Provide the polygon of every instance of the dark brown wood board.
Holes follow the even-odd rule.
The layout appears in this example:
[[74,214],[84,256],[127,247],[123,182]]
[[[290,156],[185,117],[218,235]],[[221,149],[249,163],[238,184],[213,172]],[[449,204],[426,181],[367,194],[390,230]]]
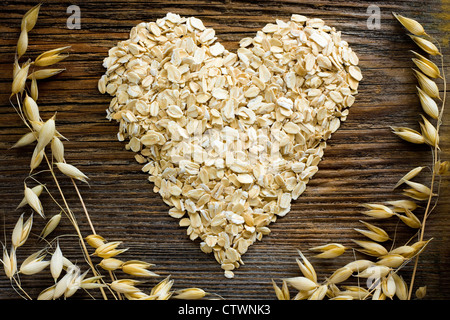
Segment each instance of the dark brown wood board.
[[[321,281],[335,270],[353,259],[366,257],[351,250],[333,260],[319,260],[307,249],[333,241],[355,248],[351,239],[364,239],[353,228],[360,227],[359,220],[365,219],[385,228],[396,240],[385,245],[396,246],[407,241],[415,233],[395,219],[380,221],[370,220],[361,213],[363,203],[402,199],[401,190],[391,190],[398,179],[415,166],[428,166],[416,180],[429,183],[431,155],[430,148],[406,143],[391,133],[390,126],[407,126],[417,129],[421,108],[417,97],[411,50],[419,51],[390,12],[394,11],[420,21],[430,34],[441,41],[448,74],[450,1],[303,1],[246,1],[141,1],[59,1],[49,0],[43,2],[37,24],[29,35],[29,55],[33,57],[46,50],[70,45],[70,57],[59,64],[67,71],[40,84],[39,101],[42,117],[47,118],[57,110],[57,129],[70,140],[65,143],[66,158],[90,177],[89,186],[78,184],[97,233],[110,241],[121,241],[129,250],[120,257],[125,260],[134,259],[155,263],[152,270],[160,274],[160,278],[146,280],[141,286],[145,292],[169,274],[174,281],[174,288],[199,287],[228,299],[276,299],[271,280],[281,284],[280,278],[299,276],[300,272],[296,263],[297,249],[305,253],[315,267]],[[104,72],[102,62],[109,50],[119,41],[127,39],[131,28],[142,21],[149,22],[164,16],[168,12],[201,18],[206,26],[214,28],[220,41],[230,50],[236,50],[241,37],[252,36],[267,23],[297,14],[320,18],[342,32],[343,37],[358,54],[364,78],[348,118],[330,140],[318,172],[308,185],[305,193],[293,203],[291,212],[271,226],[271,234],[254,244],[243,257],[245,264],[236,270],[234,279],[226,279],[213,256],[201,252],[198,241],[192,242],[175,219],[168,215],[168,208],[153,189],[131,152],[124,150],[125,143],[117,141],[118,126],[105,118],[110,97],[97,92],[97,81]],[[22,211],[14,209],[23,197],[23,183],[28,174],[32,147],[9,149],[27,131],[9,103],[13,61],[22,15],[36,3],[32,1],[3,1],[0,5],[0,168],[0,240],[9,248],[11,231]],[[449,192],[448,177],[443,177],[439,203],[427,222],[425,239],[434,238],[420,257],[415,286],[427,286],[427,299],[450,299]],[[59,236],[63,254],[83,266],[83,259],[75,233],[67,220],[63,221],[53,236]],[[33,298],[53,282],[47,271],[33,276],[21,276],[22,285]],[[89,226],[70,182],[61,177],[62,187],[85,235],[89,234]],[[28,241],[18,252],[19,261],[45,244],[36,242],[45,221],[36,216],[33,231]],[[449,113],[445,112],[441,129],[442,160],[449,160]],[[67,6],[77,4],[81,10],[81,29],[67,29]],[[0,299],[20,299],[4,274],[0,270]],[[368,29],[369,5],[377,5],[381,12],[380,29]],[[48,218],[59,211],[46,195],[42,199]],[[414,263],[410,262],[401,272],[404,278],[409,281]],[[55,184],[43,173],[42,180],[51,189]],[[87,294],[78,291],[74,299],[90,299]]]

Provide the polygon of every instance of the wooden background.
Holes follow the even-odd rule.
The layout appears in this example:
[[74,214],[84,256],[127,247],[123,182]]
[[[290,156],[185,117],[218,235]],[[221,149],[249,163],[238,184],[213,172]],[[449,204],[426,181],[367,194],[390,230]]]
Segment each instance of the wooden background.
[[[80,189],[97,232],[110,241],[121,240],[129,250],[120,258],[145,260],[157,264],[152,270],[162,275],[161,279],[151,279],[142,284],[143,290],[148,290],[165,276],[171,275],[176,289],[195,286],[229,299],[276,299],[270,280],[300,275],[295,261],[298,249],[302,250],[315,266],[321,280],[346,263],[363,255],[349,251],[339,258],[325,261],[314,258],[307,248],[331,242],[352,246],[351,239],[363,239],[353,228],[360,227],[358,220],[368,218],[360,213],[362,203],[402,199],[400,191],[393,192],[392,187],[403,174],[417,166],[430,166],[430,148],[411,145],[392,135],[388,126],[407,126],[418,129],[420,107],[416,93],[411,50],[418,50],[390,13],[394,11],[420,20],[429,33],[444,42],[444,52],[449,54],[447,33],[450,21],[445,13],[450,10],[449,1],[307,1],[301,0],[267,1],[235,0],[213,1],[117,1],[44,1],[37,24],[29,36],[30,45],[28,54],[33,57],[46,50],[71,44],[71,56],[60,64],[68,70],[51,80],[41,82],[39,100],[42,116],[45,120],[57,110],[57,129],[71,141],[65,143],[67,162],[74,164],[90,177],[90,187],[81,184]],[[292,206],[292,211],[271,227],[273,233],[253,245],[243,257],[245,264],[235,271],[235,279],[226,279],[212,256],[201,252],[197,242],[190,241],[174,219],[167,215],[168,208],[152,190],[134,157],[116,138],[117,124],[105,119],[105,110],[109,104],[110,97],[97,92],[97,81],[104,72],[102,61],[110,47],[127,38],[131,27],[143,21],[153,21],[169,12],[201,18],[208,27],[213,27],[220,40],[227,48],[235,50],[241,37],[251,36],[267,23],[288,18],[295,13],[324,19],[328,25],[336,27],[359,55],[364,78],[348,119],[330,141],[319,171],[309,184],[306,191]],[[13,58],[22,15],[36,3],[32,1],[3,1],[0,5],[0,158],[0,239],[9,249],[11,231],[22,210],[14,211],[23,194],[23,180],[27,175],[32,148],[9,149],[18,138],[27,131],[8,102]],[[420,258],[416,286],[427,286],[427,299],[450,299],[449,198],[448,178],[443,178],[440,202],[427,224],[426,237],[434,239]],[[83,259],[73,230],[66,219],[54,235],[60,237],[63,254],[83,266]],[[374,223],[386,229],[396,240],[394,246],[404,244],[414,233],[395,219]],[[33,277],[21,276],[23,287],[34,297],[53,282],[46,271]],[[86,236],[89,232],[88,225],[71,184],[62,177],[64,191]],[[26,245],[18,250],[19,261],[42,246],[36,239],[45,222],[36,215],[32,234]],[[68,30],[66,9],[71,3],[81,7],[81,30]],[[376,4],[381,10],[381,28],[373,31],[367,28],[367,9],[370,4]],[[19,299],[4,274],[0,270],[0,299]],[[441,135],[444,160],[449,158],[449,117],[446,111]],[[48,196],[42,195],[47,217],[59,212]],[[409,263],[401,274],[409,282],[413,263]],[[51,189],[55,185],[43,174],[41,179]],[[427,182],[429,170],[416,180]],[[90,298],[80,291],[73,298]]]

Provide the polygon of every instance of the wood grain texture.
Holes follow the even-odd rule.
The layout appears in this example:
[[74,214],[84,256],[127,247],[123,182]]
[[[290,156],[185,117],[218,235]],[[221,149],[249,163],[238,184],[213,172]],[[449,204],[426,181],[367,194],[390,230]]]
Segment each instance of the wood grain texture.
[[[449,22],[441,18],[444,5],[439,1],[379,1],[375,4],[381,9],[381,30],[367,29],[367,8],[372,1],[253,1],[249,0],[235,1],[142,1],[47,1],[43,4],[37,25],[30,35],[29,55],[35,57],[39,52],[71,44],[70,57],[61,64],[67,71],[40,85],[39,103],[44,120],[57,111],[58,130],[70,139],[65,145],[67,162],[74,164],[90,177],[90,186],[80,185],[80,189],[97,232],[109,240],[121,240],[129,249],[121,258],[145,260],[156,264],[154,270],[163,276],[171,275],[175,289],[196,286],[230,299],[275,299],[271,280],[300,275],[296,263],[297,249],[304,251],[315,266],[321,280],[346,263],[362,255],[350,251],[337,259],[326,261],[313,258],[307,248],[331,242],[352,246],[351,239],[362,239],[353,228],[359,227],[358,220],[367,218],[360,213],[362,203],[402,199],[399,191],[393,192],[392,187],[403,174],[417,166],[429,166],[431,159],[430,148],[407,144],[390,133],[389,126],[409,126],[417,129],[420,110],[410,51],[417,49],[390,13],[394,11],[420,20],[430,34],[439,39]],[[229,50],[236,50],[239,39],[250,36],[266,24],[277,19],[287,19],[295,13],[324,19],[328,25],[337,27],[359,56],[364,77],[348,119],[330,140],[318,172],[308,185],[305,193],[293,203],[291,212],[271,226],[272,233],[253,245],[243,257],[245,264],[235,271],[235,279],[226,279],[212,256],[201,252],[197,242],[190,241],[175,219],[168,216],[168,208],[153,190],[133,156],[116,137],[117,125],[104,119],[110,98],[97,92],[97,81],[104,71],[102,61],[108,50],[120,40],[127,39],[130,29],[138,23],[163,17],[168,11],[201,18],[207,26],[215,29],[219,39]],[[28,1],[2,1],[0,9],[0,72],[0,238],[9,248],[10,240],[2,234],[9,235],[21,212],[13,210],[22,199],[23,181],[27,175],[32,148],[9,149],[20,136],[27,132],[8,102],[15,47],[22,15],[35,3]],[[449,180],[446,176],[442,182],[440,202],[427,224],[426,238],[434,238],[420,259],[416,282],[417,287],[426,285],[429,299],[450,299],[449,192]],[[54,235],[59,237],[64,255],[81,264],[83,259],[74,232],[66,220]],[[414,233],[394,219],[376,222],[396,238],[386,246],[404,244]],[[85,235],[89,234],[89,227],[70,182],[61,177],[62,187]],[[50,277],[44,273],[32,277],[21,277],[23,286],[33,296],[52,284]],[[22,259],[43,244],[36,243],[37,235],[46,222],[36,216],[33,234],[27,244],[18,251],[18,259]],[[81,7],[81,30],[69,30],[66,26],[66,9],[72,3]],[[449,113],[445,112],[441,135],[443,158],[449,160]],[[1,270],[0,283],[0,299],[19,299]],[[43,199],[47,217],[58,213],[58,208],[45,195]],[[402,275],[409,281],[413,263],[404,268]],[[160,279],[150,279],[141,285],[145,291]],[[55,184],[43,174],[42,181],[52,190]],[[429,170],[425,171],[417,180],[427,183]],[[74,298],[84,299],[89,297],[80,292]],[[445,54],[450,54],[448,46],[443,48]]]

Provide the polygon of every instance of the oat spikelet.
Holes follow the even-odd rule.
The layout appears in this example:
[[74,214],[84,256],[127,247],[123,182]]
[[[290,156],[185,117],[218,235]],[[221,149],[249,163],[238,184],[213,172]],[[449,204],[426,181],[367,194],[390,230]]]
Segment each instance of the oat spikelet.
[[74,265],[67,268],[66,273],[56,284],[53,299],[57,299],[67,292],[71,283],[72,283],[74,279],[78,277],[79,273],[79,268]]
[[84,275],[81,280],[80,287],[84,289],[90,289],[101,288],[106,286],[106,284],[101,283],[97,282],[104,277],[102,276],[96,276],[84,279]]
[[293,298],[292,300],[304,300],[309,298],[310,297],[311,291],[299,291]]
[[26,94],[24,99],[23,106],[23,110],[25,115],[29,121],[39,121],[41,120],[39,112],[39,108],[35,100],[31,97]]
[[139,292],[126,293],[125,292],[124,297],[129,300],[141,300],[139,301],[148,300],[168,300],[168,298],[166,299],[161,299],[156,296],[152,296],[145,293],[141,291],[137,291]]
[[3,246],[3,256],[1,262],[3,263],[5,275],[10,279],[12,279],[16,273],[17,271],[17,266],[16,251],[14,247],[11,248],[11,249],[9,254],[5,246]]
[[344,246],[340,244],[336,243],[332,243],[324,245],[314,247],[309,249],[312,251],[319,252],[322,252],[318,254],[314,257],[328,259],[334,258],[341,255],[345,252],[347,248]]
[[417,216],[413,214],[410,210],[405,210],[405,216],[398,214],[397,215],[407,226],[417,229],[421,227],[421,222]]
[[348,279],[353,273],[354,272],[353,269],[345,266],[344,267],[337,269],[327,280],[328,283],[338,284]]
[[55,230],[61,220],[62,216],[61,211],[60,213],[53,216],[49,220],[43,229],[40,235],[41,238],[44,238],[48,236],[51,232]]
[[[64,298],[67,298],[66,293],[70,291],[69,286],[73,283],[77,276],[77,275],[76,271],[72,271],[75,269],[71,267],[71,268],[68,269],[66,274],[56,283],[56,285],[53,298],[54,300],[59,298],[63,296],[64,294]],[[71,295],[73,294],[72,292]]]
[[134,276],[143,277],[155,277],[160,276],[155,273],[147,269],[154,265],[141,261],[133,260],[125,262],[122,266],[122,271],[126,273]]
[[405,261],[407,259],[403,256],[399,254],[394,254],[390,253],[386,255],[379,258],[379,260],[375,263],[378,265],[383,265],[392,268],[396,268],[400,267]]
[[429,196],[431,193],[431,189],[428,187],[424,185],[419,183],[406,180],[405,183],[411,187],[419,192]]
[[56,75],[66,70],[64,69],[43,69],[35,71],[27,77],[30,79],[34,78],[33,77],[37,80],[47,79],[48,78]]
[[64,298],[66,299],[70,297],[76,293],[77,290],[81,288],[81,283],[86,273],[86,272],[83,274],[79,274],[81,273],[79,267],[77,267],[77,268],[72,276],[68,282],[67,288],[64,293]]
[[172,294],[170,291],[174,282],[173,280],[170,280],[170,276],[168,276],[154,287],[152,289],[150,293],[150,297],[151,295],[153,299],[161,300],[165,300],[169,299]]
[[106,259],[102,259],[102,260],[98,265],[104,269],[104,270],[113,271],[121,268],[124,263],[123,261],[115,258],[104,258]]
[[415,254],[416,250],[412,246],[404,245],[402,246],[400,246],[390,251],[389,254],[398,254],[404,256],[405,258],[409,258],[411,257]]
[[426,39],[413,35],[409,35],[412,40],[423,50],[427,53],[431,55],[441,55],[441,54],[438,48],[430,41]]
[[55,158],[57,162],[65,162],[64,155],[64,145],[60,139],[58,137],[54,136],[51,143],[51,149],[53,157]]
[[40,8],[41,4],[38,4],[29,10],[25,13],[22,19],[21,25],[21,29],[26,31],[29,32],[33,29],[37,21]]
[[393,273],[391,271],[391,273],[386,276],[386,277],[382,279],[381,286],[382,290],[384,294],[387,298],[392,299],[396,292],[396,284],[394,279],[392,276]]
[[371,266],[375,263],[371,261],[364,259],[359,259],[361,260],[356,260],[349,263],[344,266],[345,267],[349,268],[354,272],[359,272],[364,270],[370,266]]
[[436,64],[422,55],[414,51],[410,51],[416,56],[416,58],[412,58],[412,60],[419,69],[426,75],[432,78],[442,78],[441,73],[440,75],[440,70]]
[[419,299],[423,299],[426,295],[426,286],[422,286],[417,289],[415,293],[417,298]]
[[206,296],[206,292],[205,291],[199,288],[188,288],[186,289],[178,290],[174,292],[172,298],[176,299],[195,300],[201,299]]
[[328,287],[327,285],[322,285],[315,289],[308,299],[309,300],[323,300],[326,295]]
[[34,101],[37,101],[38,99],[38,88],[37,81],[34,75],[31,79],[30,94]]
[[364,249],[356,249],[356,250],[371,256],[375,256],[377,257],[382,256],[388,254],[388,252],[385,247],[377,243],[372,241],[360,240],[353,240],[352,238],[352,241],[363,248]]
[[431,122],[422,115],[421,116],[423,121],[420,125],[422,134],[424,137],[426,141],[426,143],[432,146],[436,146],[439,148],[438,146],[439,142],[439,135],[437,130],[431,123]]
[[[382,300],[386,300],[386,296],[385,295],[382,291],[382,289],[380,285],[377,285],[374,290],[371,300],[382,301]],[[377,283],[379,283],[380,279],[379,280],[378,278]],[[373,289],[372,287],[371,289]]]
[[392,201],[388,201],[387,203],[393,206],[395,208],[393,208],[395,212],[404,212],[405,210],[409,210],[413,211],[414,210],[418,207],[416,203],[414,201],[408,200],[396,200]]
[[411,170],[400,179],[394,187],[393,189],[395,189],[406,181],[409,180],[410,180],[416,176],[421,172],[424,167],[417,167]]
[[302,253],[299,249],[298,252],[303,261],[303,262],[296,258],[296,261],[303,275],[314,282],[317,282],[317,275],[315,270],[313,266],[308,260]]
[[40,133],[39,132],[41,129],[43,125],[43,121],[39,120],[40,121],[35,121],[31,120],[29,121],[33,129],[36,133]]
[[34,132],[30,132],[25,134],[10,148],[18,148],[26,146],[36,141],[36,133]]
[[15,79],[18,73],[21,69],[20,65],[18,61],[18,59],[16,56],[14,62],[13,66],[13,70],[12,79]]
[[426,240],[418,241],[411,245],[411,247],[415,250],[415,254],[416,254],[423,250],[428,244],[432,239],[428,239],[430,240]]
[[288,287],[287,282],[283,280],[282,283],[282,288],[279,288],[276,284],[274,280],[272,278],[272,283],[276,296],[278,300],[290,300],[290,295]]
[[63,255],[59,245],[59,241],[57,241],[57,245],[55,250],[50,261],[50,269],[52,277],[56,280],[60,275],[63,269]]
[[85,237],[86,242],[92,247],[96,249],[102,245],[105,244],[105,239],[99,235],[95,234],[92,234]]
[[276,296],[278,300],[286,300],[282,291],[277,285],[273,279],[272,278],[272,283]]
[[344,286],[342,287],[346,290],[341,292],[342,295],[348,295],[352,297],[354,299],[361,300],[371,295],[371,293],[365,288],[358,286]]
[[439,160],[436,164],[437,170],[439,175],[444,175],[448,173],[450,169],[450,163],[449,161],[445,161],[441,162]]
[[35,149],[37,153],[41,152],[52,140],[55,135],[56,130],[54,116],[53,117],[47,120],[42,127],[39,133],[38,142]]
[[56,285],[54,285],[50,287],[45,289],[38,295],[37,300],[51,300],[53,299]]
[[395,272],[394,273],[393,271],[392,276],[395,282],[396,288],[395,294],[399,300],[407,300],[408,298],[408,290],[407,285],[403,278]]
[[429,199],[429,195],[428,195],[417,190],[413,188],[409,188],[407,189],[403,189],[403,193],[402,194],[415,200],[421,201],[425,201]]
[[17,94],[23,91],[25,87],[25,85],[27,78],[30,65],[29,64],[19,70],[13,80],[11,90],[12,95]]
[[35,60],[34,64],[39,67],[44,67],[52,65],[57,63],[65,59],[70,55],[66,54],[60,54],[58,53],[56,54],[44,56],[40,56]]
[[40,272],[44,269],[50,265],[50,261],[44,261],[45,256],[44,249],[42,249],[32,254],[25,259],[22,263],[18,271],[22,274],[28,275],[32,275]]
[[23,245],[26,241],[27,240],[31,230],[33,222],[33,217],[32,213],[25,223],[23,218],[24,214],[22,214],[19,218],[13,230],[12,235],[12,245],[16,248],[17,248]]
[[111,289],[115,290],[116,292],[129,294],[130,293],[135,293],[140,291],[141,290],[135,287],[140,282],[135,280],[129,279],[120,279],[122,280],[117,280],[112,282],[110,285]]
[[388,267],[380,265],[373,265],[375,266],[371,266],[364,270],[360,272],[356,275],[357,277],[368,278],[370,277],[379,278],[385,277],[392,269]]
[[390,239],[390,238],[386,231],[379,227],[377,227],[371,224],[361,220],[359,221],[366,226],[368,230],[361,229],[357,228],[354,228],[354,230],[377,242],[384,242]]
[[392,132],[398,136],[402,139],[411,143],[418,144],[424,144],[425,140],[423,136],[417,131],[409,128],[403,127],[390,127],[392,128]]
[[[45,186],[40,184],[30,189],[37,195],[38,198],[40,196]],[[25,196],[24,196],[22,200],[18,206],[17,206],[16,210],[26,205],[27,204],[27,200]]]
[[392,12],[392,13],[397,20],[410,32],[417,36],[422,36],[427,35],[423,27],[420,23],[415,20],[401,15],[394,12]]
[[342,294],[338,295],[334,297],[330,298],[330,300],[354,300],[354,297],[350,295],[349,295]]
[[98,256],[102,258],[111,258],[129,249],[115,249],[123,242],[117,241],[113,241],[115,242],[109,242],[101,245],[95,250],[94,255]]
[[319,286],[316,283],[305,277],[292,277],[294,278],[290,278],[282,279],[285,281],[290,285],[296,289],[300,291],[309,291],[314,289]]
[[41,150],[40,152],[37,152],[36,147],[32,155],[30,163],[30,172],[31,172],[38,167],[41,163],[43,159],[45,150]]
[[27,204],[35,211],[41,216],[44,218],[44,211],[41,203],[38,196],[37,195],[34,191],[25,185],[25,188],[24,193]]
[[389,218],[393,216],[394,212],[388,207],[384,205],[380,204],[375,204],[365,203],[367,204],[363,204],[363,206],[370,210],[368,210],[361,213],[372,217],[385,219],[383,218]]
[[74,166],[66,163],[61,162],[57,162],[56,165],[61,172],[67,176],[71,178],[77,179],[78,180],[87,183],[87,179],[89,179],[87,176]]
[[35,63],[45,58],[51,57],[52,56],[57,55],[70,48],[72,47],[70,46],[64,46],[66,47],[61,47],[54,49],[46,51],[41,54],[35,59]]
[[362,212],[362,213],[368,216],[380,219],[386,219],[391,217],[395,214],[394,213],[390,213],[382,210],[369,210]]
[[413,69],[415,76],[419,83],[420,88],[427,94],[432,98],[439,99],[440,99],[439,89],[435,81],[434,81],[429,78],[424,74],[421,72],[417,70]]
[[25,27],[21,32],[17,43],[17,47],[16,50],[18,58],[19,58],[24,55],[27,50],[28,46],[28,33]]

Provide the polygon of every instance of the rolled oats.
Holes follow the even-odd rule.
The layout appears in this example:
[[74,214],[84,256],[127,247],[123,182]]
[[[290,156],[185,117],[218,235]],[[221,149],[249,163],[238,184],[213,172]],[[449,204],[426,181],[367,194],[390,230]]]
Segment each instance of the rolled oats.
[[149,23],[140,23],[131,30],[129,39],[118,43],[104,60],[105,73],[98,82],[98,91],[114,96],[107,111],[107,118],[119,122],[118,140],[129,140],[126,147],[137,153],[136,160],[143,165],[142,171],[148,173],[155,190],[171,208],[168,215],[177,218],[191,240],[199,239],[201,251],[212,253],[225,272],[225,277],[233,277],[233,271],[243,263],[241,257],[255,241],[270,233],[269,225],[289,212],[292,200],[296,200],[305,190],[307,183],[317,172],[328,138],[339,128],[341,121],[345,121],[362,77],[358,57],[335,29],[325,25],[325,21],[294,14],[288,23],[280,20],[268,24],[252,38],[241,39],[237,53],[232,53],[219,43],[214,30],[205,26],[200,19],[169,13],[165,17]]

